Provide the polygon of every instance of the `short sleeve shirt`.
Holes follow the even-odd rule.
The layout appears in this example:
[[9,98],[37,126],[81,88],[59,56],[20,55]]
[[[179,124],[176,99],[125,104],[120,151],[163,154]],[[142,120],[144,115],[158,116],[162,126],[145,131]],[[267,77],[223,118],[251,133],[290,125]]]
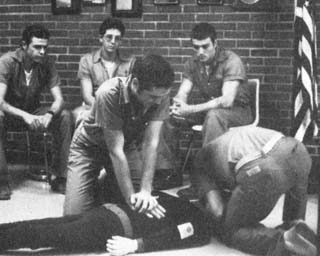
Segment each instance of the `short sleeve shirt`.
[[84,122],[84,127],[90,139],[98,145],[103,141],[103,129],[116,130],[122,130],[125,138],[125,148],[134,142],[137,145],[141,143],[145,129],[150,121],[163,120],[167,119],[169,115],[169,95],[165,96],[159,104],[155,104],[146,109],[136,101],[130,92],[129,84],[130,80],[130,76],[125,78],[116,77],[106,81],[101,85],[96,94],[96,99],[88,117]]
[[23,65],[24,61],[24,53],[22,49],[17,49],[16,51],[5,53],[0,59],[0,82],[7,85],[7,91],[5,99],[12,106],[19,108],[28,112],[32,112],[40,106],[40,94],[45,89],[50,89],[61,84],[60,78],[57,72],[54,61],[49,56],[45,56],[41,63],[35,63],[32,69],[30,84],[27,86],[25,73]]
[[206,101],[214,97],[220,97],[222,94],[222,87],[224,82],[228,81],[239,80],[240,82],[238,93],[235,100],[235,105],[245,105],[249,104],[250,98],[250,93],[249,89],[244,65],[239,56],[233,52],[217,47],[216,55],[214,59],[209,68],[209,72],[207,73],[205,66],[198,60],[196,56],[192,57],[185,63],[183,77],[191,81],[199,90],[202,96]]
[[77,76],[79,80],[86,79],[91,80],[93,85],[93,93],[95,93],[101,84],[107,80],[116,76],[121,77],[127,77],[131,71],[133,64],[135,59],[133,58],[128,59],[124,59],[120,57],[119,53],[117,54],[116,63],[116,67],[111,77],[104,67],[102,60],[101,53],[101,49],[94,52],[84,55],[81,59],[79,65],[78,75]]

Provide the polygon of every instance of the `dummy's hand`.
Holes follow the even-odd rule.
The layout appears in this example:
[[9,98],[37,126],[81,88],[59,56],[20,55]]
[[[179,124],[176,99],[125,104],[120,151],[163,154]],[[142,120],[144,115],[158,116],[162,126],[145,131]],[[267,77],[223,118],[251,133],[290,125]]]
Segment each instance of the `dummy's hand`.
[[137,212],[146,214],[149,218],[155,217],[160,219],[161,218],[165,216],[165,209],[158,203],[157,198],[152,196],[150,192],[144,191],[140,191],[140,192],[133,194],[130,198],[131,208]]
[[134,253],[138,248],[138,244],[137,240],[135,240],[119,236],[112,236],[112,239],[108,239],[106,245],[106,249],[111,255],[118,256],[127,255],[125,254]]
[[173,100],[173,104],[170,108],[170,114],[173,116],[186,116],[191,114],[192,113],[192,109],[191,106],[184,102],[184,101],[177,99],[174,98]]

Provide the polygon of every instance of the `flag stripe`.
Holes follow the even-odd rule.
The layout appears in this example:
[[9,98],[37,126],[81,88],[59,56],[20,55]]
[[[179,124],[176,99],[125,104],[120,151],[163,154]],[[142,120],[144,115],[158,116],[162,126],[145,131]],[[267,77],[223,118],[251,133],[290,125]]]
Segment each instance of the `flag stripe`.
[[316,123],[317,111],[317,86],[315,78],[315,57],[316,53],[315,42],[315,26],[312,5],[312,0],[297,0],[295,8],[295,21],[294,25],[295,31],[295,79],[293,89],[293,106],[294,108],[293,115],[294,113],[292,130],[293,134],[298,140],[302,141],[314,135],[319,131]]

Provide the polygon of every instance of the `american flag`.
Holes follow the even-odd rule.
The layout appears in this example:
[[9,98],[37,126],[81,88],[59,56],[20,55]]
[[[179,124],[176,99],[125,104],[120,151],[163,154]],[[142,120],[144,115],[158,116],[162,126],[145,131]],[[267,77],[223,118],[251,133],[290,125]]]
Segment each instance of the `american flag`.
[[317,107],[318,103],[317,96],[316,69],[316,30],[314,18],[314,4],[312,0],[295,0],[295,21],[294,25],[295,35],[295,73],[293,89],[294,110],[294,114],[292,132],[293,136],[300,141],[305,141],[318,134],[317,119]]

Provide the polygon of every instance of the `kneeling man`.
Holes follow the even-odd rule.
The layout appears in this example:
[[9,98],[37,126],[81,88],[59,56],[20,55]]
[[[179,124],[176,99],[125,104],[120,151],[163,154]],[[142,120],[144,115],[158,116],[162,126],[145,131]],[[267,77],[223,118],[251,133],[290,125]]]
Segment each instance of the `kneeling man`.
[[[229,245],[249,253],[260,255],[290,255],[294,253],[300,255],[316,255],[315,236],[302,220],[305,218],[306,206],[308,177],[311,166],[311,159],[304,145],[292,137],[286,137],[281,133],[276,131],[258,127],[239,127],[231,130],[209,143],[200,150],[195,165],[198,169],[196,183],[200,198],[203,198],[207,209],[211,214],[221,225],[221,238]],[[278,229],[268,228],[259,223],[271,212],[282,194],[285,194],[283,217],[284,224]]]
[[[97,205],[97,193],[98,177],[102,167],[108,170],[107,179],[109,183],[107,187],[109,199],[115,202],[124,201],[133,208],[141,212],[152,209],[161,211],[157,201],[151,194],[159,138],[163,122],[169,115],[169,94],[174,78],[174,73],[170,65],[163,57],[156,55],[148,55],[135,61],[131,74],[127,77],[115,77],[104,82],[97,91],[95,100],[88,117],[82,122],[76,130],[70,148],[66,193],[64,208],[64,215],[79,214],[92,208]],[[132,145],[140,147],[143,153],[143,161],[140,187],[137,193],[134,189],[127,158],[124,151]]]

